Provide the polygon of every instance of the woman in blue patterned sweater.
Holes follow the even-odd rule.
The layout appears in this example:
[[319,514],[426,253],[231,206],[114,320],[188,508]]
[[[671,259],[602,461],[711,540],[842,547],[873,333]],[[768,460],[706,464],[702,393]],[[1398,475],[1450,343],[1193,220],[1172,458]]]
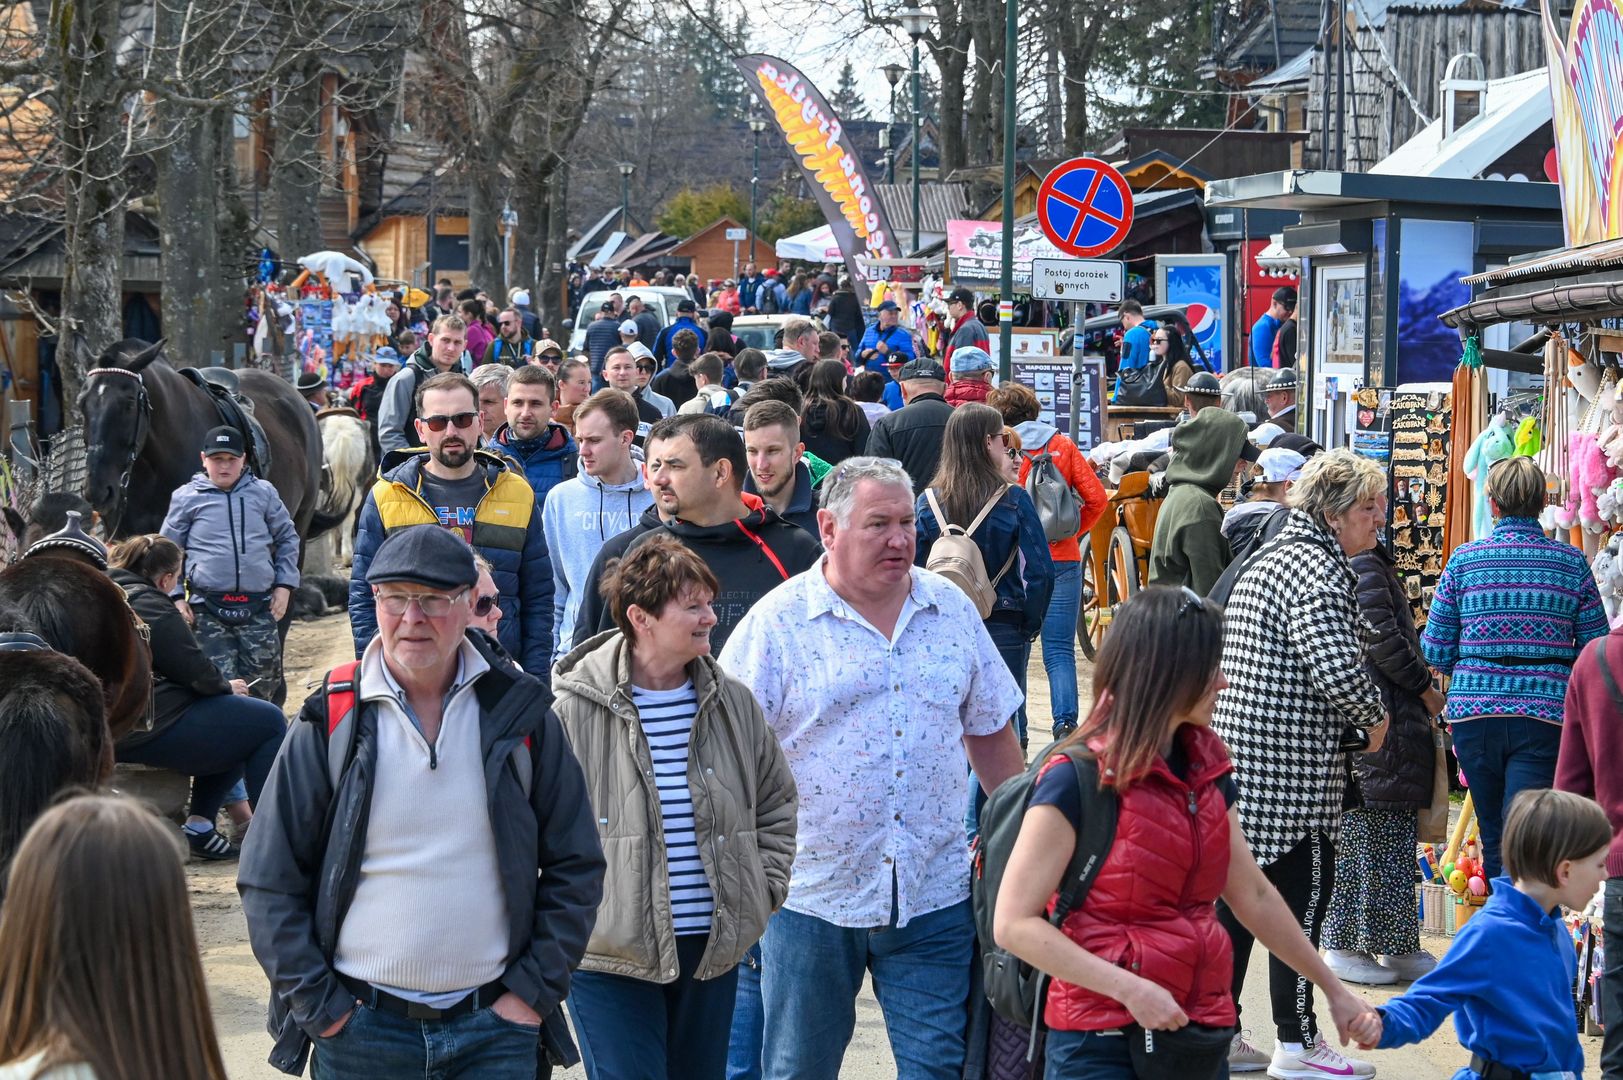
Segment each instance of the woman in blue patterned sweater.
[[1497,524],[1489,537],[1459,545],[1445,566],[1432,603],[1422,642],[1427,661],[1452,679],[1445,716],[1452,726],[1455,749],[1472,792],[1481,833],[1486,880],[1500,876],[1500,837],[1505,813],[1519,790],[1553,786],[1567,684],[1574,661],[1587,642],[1608,632],[1608,625],[1597,588],[1581,550],[1563,541],[1546,537],[1537,519],[1545,500],[1545,474],[1532,458],[1517,456],[1498,463],[1489,473],[1487,491]]

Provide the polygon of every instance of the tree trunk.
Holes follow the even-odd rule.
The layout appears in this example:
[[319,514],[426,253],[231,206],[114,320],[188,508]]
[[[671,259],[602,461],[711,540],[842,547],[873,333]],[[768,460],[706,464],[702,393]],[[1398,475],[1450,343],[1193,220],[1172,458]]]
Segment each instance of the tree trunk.
[[[967,69],[970,34],[967,24],[959,19],[949,26],[943,14],[939,40],[929,43],[930,56],[935,60],[940,78],[940,89],[937,120],[940,175],[944,177],[967,164],[967,150],[965,140],[965,74]],[[945,4],[940,9],[943,13],[949,10]]]
[[278,252],[284,265],[291,267],[297,258],[323,249],[320,208],[321,171],[319,153],[321,98],[319,71],[312,59],[293,64],[280,84],[276,99],[273,168],[271,183],[277,219]]
[[499,227],[503,201],[501,172],[495,163],[469,158],[470,173],[467,182],[469,275],[474,286],[483,289],[500,303],[504,300],[507,286],[503,269],[502,242]]
[[235,359],[239,344],[246,359],[241,366],[252,366],[246,329],[245,310],[247,286],[257,275],[258,253],[251,214],[241,195],[243,188],[236,180],[233,151],[234,123],[230,111],[216,110],[213,123],[217,164],[217,190],[222,193],[218,201],[216,230],[217,272],[214,284],[216,348],[221,351],[228,366],[237,366]]
[[564,159],[552,173],[545,197],[547,232],[535,302],[535,308],[542,322],[567,349],[569,335],[562,324],[569,314],[566,289],[567,269],[564,256],[568,246],[568,198],[570,165]]
[[58,359],[65,403],[75,401],[89,360],[122,337],[122,264],[125,230],[124,138],[120,110],[108,106],[121,99],[114,46],[120,29],[118,0],[60,0],[51,11],[52,31],[45,36],[57,46],[54,69],[60,76],[57,92],[61,129],[57,151],[64,198],[64,278]]
[[159,202],[161,309],[167,356],[178,366],[209,366],[211,351],[218,345],[217,291],[219,253],[217,235],[217,149],[214,118],[208,113],[185,106],[164,104],[158,108],[165,145],[156,155]]

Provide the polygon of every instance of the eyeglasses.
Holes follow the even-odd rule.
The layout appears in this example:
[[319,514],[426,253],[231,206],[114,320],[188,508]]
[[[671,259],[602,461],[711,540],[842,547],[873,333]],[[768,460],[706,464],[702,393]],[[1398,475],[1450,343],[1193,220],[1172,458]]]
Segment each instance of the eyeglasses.
[[479,595],[472,606],[473,614],[477,617],[482,618],[488,615],[492,610],[497,608],[500,598],[498,594]]
[[378,608],[390,615],[397,617],[405,615],[411,604],[416,603],[423,616],[432,619],[442,618],[449,614],[453,605],[467,595],[468,589],[463,589],[450,596],[440,593],[380,593],[375,596]]
[[479,420],[478,412],[460,412],[449,416],[443,415],[424,416],[418,418],[430,431],[441,432],[445,430],[448,424],[459,429],[467,429]]

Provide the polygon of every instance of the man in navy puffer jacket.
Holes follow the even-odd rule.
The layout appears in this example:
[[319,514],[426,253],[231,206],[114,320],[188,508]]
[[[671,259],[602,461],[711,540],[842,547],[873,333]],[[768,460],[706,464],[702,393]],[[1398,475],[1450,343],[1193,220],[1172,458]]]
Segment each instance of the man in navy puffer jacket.
[[551,420],[556,401],[556,379],[545,367],[527,365],[514,370],[508,380],[505,413],[507,420],[487,442],[485,448],[507,457],[517,465],[534,491],[537,505],[543,505],[549,490],[578,473],[578,449],[567,428]]

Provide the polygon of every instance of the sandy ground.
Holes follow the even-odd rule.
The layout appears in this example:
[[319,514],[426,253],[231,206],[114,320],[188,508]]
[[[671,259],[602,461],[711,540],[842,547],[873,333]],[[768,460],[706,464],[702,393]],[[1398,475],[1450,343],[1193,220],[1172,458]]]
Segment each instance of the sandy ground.
[[[271,1045],[263,1027],[268,986],[247,944],[246,926],[235,893],[235,865],[193,863],[188,869],[192,903],[218,1033],[232,1078],[269,1078],[281,1075],[264,1062]],[[288,642],[289,713],[294,712],[308,692],[303,686],[352,654],[346,618],[332,615],[322,620],[295,625]],[[1452,1035],[1452,1025],[1447,1025],[1428,1044],[1367,1055],[1383,1077],[1406,1080],[1449,1076],[1467,1060]],[[856,1031],[841,1075],[852,1080],[889,1080],[897,1075],[885,1036],[883,1016],[867,987],[858,1003]],[[1265,951],[1255,949],[1242,1002],[1247,1027],[1255,1031],[1255,1041],[1265,1049],[1271,1048]],[[1039,656],[1034,656],[1031,671],[1033,744],[1040,747],[1048,718],[1047,694]],[[1582,1038],[1589,1075],[1598,1075],[1599,1038]],[[1449,938],[1427,936],[1423,944],[1438,956],[1448,947]],[[1393,995],[1389,991],[1371,988],[1364,992],[1376,1004]],[[584,1075],[578,1068],[560,1075],[577,1079]]]

